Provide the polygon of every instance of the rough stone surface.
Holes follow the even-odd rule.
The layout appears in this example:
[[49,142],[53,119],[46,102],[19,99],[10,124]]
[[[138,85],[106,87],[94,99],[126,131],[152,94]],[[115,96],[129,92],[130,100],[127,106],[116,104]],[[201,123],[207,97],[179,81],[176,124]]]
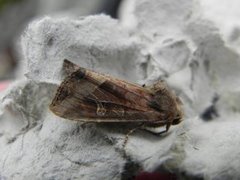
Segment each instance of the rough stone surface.
[[129,33],[125,31],[119,26],[117,21],[107,16],[100,15],[98,16],[91,16],[77,20],[67,18],[55,19],[48,17],[39,20],[32,23],[25,32],[23,36],[23,52],[27,62],[26,76],[37,81],[50,82],[54,83],[60,80],[60,72],[63,60],[67,59],[87,68],[121,77],[129,80],[135,81],[141,77],[143,73],[139,74],[136,65],[140,59],[139,51],[138,45],[131,41]]
[[[234,158],[240,156],[237,150],[239,147],[238,140],[240,137],[238,131],[238,126],[239,106],[238,102],[239,96],[239,67],[240,63],[239,52],[239,46],[237,46],[237,33],[234,29],[236,39],[229,39],[228,37],[233,37],[232,27],[237,26],[236,20],[230,27],[226,17],[233,16],[234,18],[239,17],[236,11],[230,12],[226,11],[225,2],[220,3],[221,7],[211,8],[215,1],[201,1],[198,5],[193,1],[183,1],[180,3],[176,1],[162,1],[153,5],[150,13],[147,12],[150,2],[144,1],[126,1],[132,6],[131,11],[126,11],[133,17],[129,20],[136,20],[134,26],[130,28],[132,32],[139,28],[144,37],[148,36],[148,41],[156,42],[156,40],[162,42],[168,41],[170,32],[171,39],[178,40],[183,38],[188,47],[184,52],[190,51],[189,55],[190,59],[185,69],[179,71],[166,77],[166,72],[158,71],[161,76],[165,76],[167,81],[174,87],[181,91],[180,95],[184,101],[186,116],[187,117],[184,121],[182,133],[180,133],[181,138],[175,136],[175,141],[171,147],[169,152],[175,152],[176,156],[172,156],[164,161],[161,165],[171,169],[177,168],[180,172],[186,172],[189,176],[200,177],[207,179],[235,179],[239,178],[239,162]],[[162,63],[166,66],[163,70],[167,71],[168,69],[163,59],[171,61],[165,57],[165,53],[160,54],[161,63],[154,66],[154,69],[162,69]],[[158,32],[166,32],[163,36],[154,34],[154,23]],[[181,22],[170,21],[166,18],[161,17],[177,18]],[[225,17],[225,22],[214,14],[215,9],[221,17]],[[161,8],[169,10],[156,13],[160,9],[158,4],[162,4]],[[128,18],[123,19],[123,25],[129,25]],[[161,44],[158,46],[160,52],[165,50]],[[230,5],[235,6],[240,2],[232,1]],[[173,14],[169,8],[178,8]],[[183,11],[181,7],[192,7]],[[181,56],[174,57],[177,61]],[[148,46],[146,52],[152,49]],[[152,56],[154,56],[154,51],[150,51]],[[137,10],[142,7],[142,12]],[[209,11],[206,7],[210,8],[213,11]],[[172,50],[177,54],[177,49]],[[158,77],[155,72],[153,77]],[[128,17],[123,11],[124,17]],[[185,12],[191,12],[187,16]],[[178,10],[184,13],[180,14]],[[176,24],[178,27],[173,28]],[[159,16],[161,18],[153,18]]]
[[[206,5],[207,1],[198,2],[194,1],[158,0],[154,1],[140,0],[126,0],[121,9],[120,22],[104,15],[99,15],[76,19],[68,18],[44,17],[36,20],[28,26],[22,37],[22,51],[25,68],[26,79],[20,81],[2,96],[0,123],[0,167],[1,177],[8,179],[25,179],[26,177],[50,179],[115,179],[126,178],[141,170],[146,171],[158,171],[162,169],[192,177],[202,177],[206,179],[239,179],[239,143],[240,135],[238,130],[239,108],[239,49],[237,42],[227,39],[232,31],[223,31],[222,24],[227,25],[207,15]],[[164,79],[180,97],[184,103],[185,115],[184,121],[179,125],[171,128],[169,133],[160,137],[141,130],[134,132],[130,137],[125,150],[121,148],[125,137],[130,127],[116,124],[87,124],[83,126],[80,122],[75,122],[54,116],[47,108],[57,86],[62,81],[61,68],[64,59],[68,59],[84,67],[108,74],[134,82],[149,84],[159,79]]]

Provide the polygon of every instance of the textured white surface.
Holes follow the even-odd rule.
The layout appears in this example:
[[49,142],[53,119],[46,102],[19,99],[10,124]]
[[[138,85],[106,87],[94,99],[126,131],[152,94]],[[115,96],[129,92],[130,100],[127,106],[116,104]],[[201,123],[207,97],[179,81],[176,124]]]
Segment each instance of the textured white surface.
[[[133,82],[150,83],[158,79],[165,79],[184,102],[185,118],[181,124],[171,128],[170,132],[165,136],[158,137],[140,130],[131,135],[126,147],[126,153],[131,161],[140,165],[144,171],[153,171],[163,167],[173,171],[185,172],[190,176],[199,176],[208,179],[235,179],[239,178],[239,124],[239,73],[240,63],[237,43],[226,39],[228,30],[222,35],[223,27],[228,25],[208,16],[207,0],[199,2],[193,1],[161,0],[155,1],[141,0],[137,1],[129,0],[124,2],[121,11],[121,23],[103,15],[94,16],[78,19],[44,17],[33,22],[24,33],[22,39],[22,45],[23,57],[26,63],[25,70],[27,79],[20,82],[7,93],[3,99],[0,121],[0,155],[1,176],[11,179],[23,179],[27,176],[48,179],[74,179],[75,177],[83,179],[119,179],[128,161],[124,156],[121,148],[127,128],[116,125],[102,125],[90,124],[83,127],[78,123],[57,117],[48,111],[47,105],[52,97],[57,84],[62,80],[60,73],[62,62],[66,58],[84,67],[116,76]],[[26,126],[26,122],[30,122],[30,126]]]
[[206,179],[239,179],[240,175],[239,171],[240,165],[239,161],[240,155],[238,150],[240,147],[239,139],[240,135],[239,128],[240,123],[239,120],[239,115],[231,116],[227,118],[221,118],[211,122],[202,122],[202,120],[196,119],[191,124],[188,129],[186,136],[187,139],[184,145],[185,155],[186,157],[181,165],[181,168],[185,169],[187,172],[196,176],[202,176]]
[[[1,127],[0,149],[1,175],[2,178],[11,179],[73,179],[77,178],[94,179],[98,179],[98,176],[113,179],[119,179],[123,170],[125,160],[122,158],[122,154],[116,151],[113,146],[109,143],[101,132],[97,132],[94,126],[86,126],[86,128],[80,127],[78,123],[71,121],[67,121],[55,116],[49,112],[48,107],[50,100],[53,96],[56,89],[55,85],[44,83],[36,83],[30,80],[23,80],[14,85],[9,92],[4,97],[2,101],[0,121]],[[104,172],[103,174],[98,172]]]
[[23,53],[28,63],[26,71],[26,76],[37,81],[54,83],[60,80],[60,72],[63,60],[68,59],[76,63],[81,66],[98,71],[107,73],[130,80],[135,81],[144,75],[138,73],[136,65],[140,59],[139,54],[139,47],[129,37],[129,33],[125,31],[119,26],[117,21],[103,15],[91,16],[77,20],[67,18],[55,19],[47,17],[34,22],[29,26],[23,37]]

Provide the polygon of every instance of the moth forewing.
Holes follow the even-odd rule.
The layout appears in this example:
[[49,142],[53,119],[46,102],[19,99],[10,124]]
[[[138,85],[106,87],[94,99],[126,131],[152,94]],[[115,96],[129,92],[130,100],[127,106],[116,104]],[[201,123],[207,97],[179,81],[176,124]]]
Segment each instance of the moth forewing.
[[55,96],[50,105],[50,110],[57,115],[67,119],[88,122],[105,122],[142,123],[142,126],[149,127],[157,127],[166,125],[166,131],[169,129],[170,125],[174,125],[180,123],[182,118],[181,100],[169,89],[165,83],[160,81],[150,86],[144,87],[134,84],[103,74],[92,71],[78,66],[67,60],[65,60],[63,65],[65,73],[67,76],[60,85]]

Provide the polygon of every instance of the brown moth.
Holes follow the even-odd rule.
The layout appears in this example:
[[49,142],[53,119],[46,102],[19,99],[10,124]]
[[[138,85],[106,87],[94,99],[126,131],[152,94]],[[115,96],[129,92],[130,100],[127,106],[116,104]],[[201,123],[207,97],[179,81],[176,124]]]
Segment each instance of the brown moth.
[[150,86],[146,86],[144,87],[134,84],[103,74],[92,71],[78,66],[67,60],[64,60],[64,69],[67,76],[60,85],[55,96],[50,105],[50,109],[54,114],[67,119],[85,122],[124,123],[137,123],[136,127],[134,130],[140,127],[155,127],[166,126],[166,130],[164,132],[168,131],[171,125],[175,125],[180,123],[183,117],[182,104],[180,100],[167,86],[163,81],[159,81]]

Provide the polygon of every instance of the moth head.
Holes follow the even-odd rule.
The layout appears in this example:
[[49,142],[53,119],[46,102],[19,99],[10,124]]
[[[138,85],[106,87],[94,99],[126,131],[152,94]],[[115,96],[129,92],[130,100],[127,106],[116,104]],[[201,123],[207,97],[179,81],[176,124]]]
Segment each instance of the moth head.
[[183,116],[182,102],[178,96],[168,87],[166,83],[162,81],[158,81],[157,83],[153,84],[151,88],[151,92],[153,93],[153,99],[151,102],[150,107],[154,108],[154,109],[171,117],[172,126],[173,125],[179,124],[182,120]]

